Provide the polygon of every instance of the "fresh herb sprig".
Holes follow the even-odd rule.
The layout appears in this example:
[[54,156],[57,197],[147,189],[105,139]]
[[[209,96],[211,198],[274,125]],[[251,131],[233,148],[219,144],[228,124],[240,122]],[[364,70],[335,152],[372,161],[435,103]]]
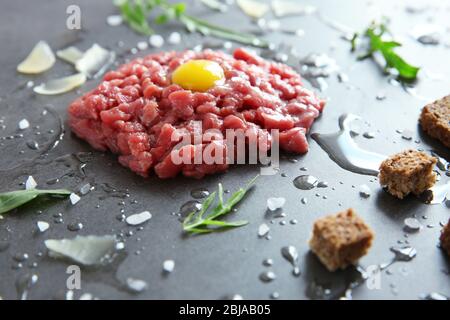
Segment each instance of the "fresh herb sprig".
[[39,196],[67,196],[71,194],[71,191],[65,189],[47,190],[31,189],[29,190],[21,190],[8,192],[4,193],[0,193],[0,214],[5,213],[22,205],[31,201]]
[[208,35],[245,44],[263,48],[268,47],[268,42],[253,35],[235,31],[230,29],[215,25],[209,22],[187,14],[186,11],[186,4],[182,2],[171,4],[166,0],[114,0],[114,4],[118,7],[125,22],[135,31],[144,35],[149,35],[154,33],[147,20],[150,13],[156,11],[160,12],[153,21],[157,24],[163,24],[169,21],[176,20],[180,22],[191,32],[198,32],[204,35]]
[[[371,58],[377,52],[381,53],[385,61],[385,71],[392,69],[397,70],[400,79],[408,81],[412,81],[416,79],[420,68],[412,65],[405,61],[400,55],[395,52],[395,48],[400,47],[402,43],[390,40],[385,40],[385,36],[390,33],[385,23],[372,23],[362,35],[367,38],[369,42],[369,46],[368,50],[365,54],[358,56],[358,60],[363,60],[367,58]],[[355,33],[351,40],[351,47],[352,51],[356,51],[357,47],[357,41],[360,35]]]
[[[203,201],[201,210],[197,212],[195,211],[188,215],[183,222],[183,230],[190,234],[200,234],[209,233],[217,231],[222,231],[227,229],[246,225],[249,222],[244,220],[229,222],[218,220],[218,218],[230,212],[233,208],[236,205],[241,201],[254,183],[258,176],[256,176],[245,187],[240,189],[231,195],[231,196],[228,200],[224,202],[223,195],[223,186],[219,183],[217,192],[212,193]],[[215,200],[218,194],[218,202],[217,204],[210,214],[204,215]]]

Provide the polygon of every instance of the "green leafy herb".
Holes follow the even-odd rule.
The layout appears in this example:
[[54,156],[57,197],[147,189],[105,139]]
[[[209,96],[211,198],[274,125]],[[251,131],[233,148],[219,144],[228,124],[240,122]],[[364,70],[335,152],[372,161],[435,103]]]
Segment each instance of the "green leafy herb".
[[133,30],[141,34],[148,35],[153,34],[153,29],[148,25],[146,13],[146,9],[142,1],[134,1],[134,4],[130,1],[115,1],[116,5],[120,8],[121,14],[123,18]]
[[[245,188],[241,188],[230,196],[230,197],[225,203],[223,199],[223,189],[222,184],[219,183],[217,192],[214,192],[207,197],[202,204],[202,209],[198,212],[194,211],[187,216],[183,223],[183,230],[188,233],[193,234],[200,234],[213,232],[246,225],[249,222],[243,220],[239,221],[229,222],[217,220],[220,217],[230,212],[236,204],[237,204],[242,200],[255,181],[258,176],[257,176],[249,182]],[[206,215],[205,214],[215,200],[218,194],[218,202],[214,209],[212,209],[210,213]]]
[[31,190],[21,190],[3,193],[0,193],[0,214],[7,212],[20,206],[34,199],[39,196],[43,195],[52,196],[67,196],[71,194],[71,191],[65,189],[49,190],[29,189]]
[[119,9],[123,18],[132,29],[141,34],[150,35],[155,31],[149,26],[147,19],[148,15],[153,11],[157,10],[161,13],[155,17],[154,22],[158,24],[164,24],[171,20],[176,20],[180,22],[191,32],[198,32],[205,35],[209,35],[220,38],[258,47],[268,47],[268,43],[264,40],[260,39],[253,35],[240,32],[214,25],[206,21],[189,15],[185,13],[186,9],[186,3],[181,3],[169,4],[167,0],[115,0],[114,3]]
[[[388,29],[385,23],[378,24],[372,23],[368,29],[364,32],[364,36],[368,38],[369,42],[369,50],[364,54],[359,56],[357,60],[361,60],[372,57],[375,52],[380,52],[385,61],[386,65],[385,67],[386,71],[391,68],[397,70],[400,78],[407,81],[415,80],[420,69],[408,63],[395,52],[395,48],[400,47],[401,43],[390,40],[385,40],[385,35],[389,33]],[[356,42],[359,36],[356,32],[351,41],[352,51],[356,51]]]

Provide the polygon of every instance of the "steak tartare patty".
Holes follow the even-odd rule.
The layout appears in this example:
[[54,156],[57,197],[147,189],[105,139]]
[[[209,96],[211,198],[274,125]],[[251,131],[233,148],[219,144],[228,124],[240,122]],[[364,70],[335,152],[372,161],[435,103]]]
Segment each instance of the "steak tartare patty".
[[[119,162],[133,171],[145,177],[153,170],[161,178],[174,177],[180,173],[186,176],[200,178],[206,175],[226,170],[228,166],[227,162],[208,164],[204,162],[197,164],[176,164],[172,161],[171,152],[181,152],[173,147],[178,143],[171,138],[175,132],[193,132],[193,123],[201,120],[202,130],[215,129],[224,136],[227,129],[237,129],[252,130],[256,134],[268,137],[266,148],[270,149],[270,129],[279,129],[279,148],[289,152],[300,154],[308,152],[308,145],[305,135],[324,107],[324,102],[308,89],[304,88],[299,74],[284,64],[268,61],[241,48],[235,50],[233,56],[212,50],[157,53],[136,59],[106,74],[98,87],[72,102],[69,107],[69,122],[73,132],[99,150],[109,150],[119,155]],[[190,60],[208,60],[220,65],[223,70],[224,80],[204,91],[195,91],[187,90],[172,81],[172,74],[180,66]],[[202,142],[188,146],[192,150],[198,149],[203,150],[208,144],[213,143],[226,151],[225,138],[216,138],[213,142]]]

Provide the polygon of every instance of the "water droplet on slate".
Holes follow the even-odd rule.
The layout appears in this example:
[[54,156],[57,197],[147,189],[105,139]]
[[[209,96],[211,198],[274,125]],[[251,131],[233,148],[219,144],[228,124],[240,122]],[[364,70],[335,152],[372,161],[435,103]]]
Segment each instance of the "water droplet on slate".
[[191,197],[193,197],[195,199],[202,199],[208,197],[210,194],[208,190],[203,188],[199,188],[201,189],[195,189],[191,191]]
[[33,150],[37,150],[39,149],[39,145],[37,141],[34,140],[30,140],[26,142],[26,144],[29,148]]
[[72,223],[68,225],[67,224],[67,229],[70,231],[76,232],[81,230],[83,228],[83,224],[79,222],[74,222],[76,223]]
[[273,264],[273,260],[269,258],[264,260],[263,261],[263,265],[266,266],[272,266]]
[[261,281],[266,282],[270,282],[276,279],[276,274],[274,272],[270,271],[264,271],[266,272],[262,272],[259,277]]
[[319,180],[315,177],[310,175],[301,175],[297,177],[293,180],[293,182],[294,186],[299,189],[304,190],[308,190],[312,189],[317,185],[318,181]]
[[367,139],[371,139],[375,138],[375,133],[373,132],[364,132],[363,135],[363,137]]

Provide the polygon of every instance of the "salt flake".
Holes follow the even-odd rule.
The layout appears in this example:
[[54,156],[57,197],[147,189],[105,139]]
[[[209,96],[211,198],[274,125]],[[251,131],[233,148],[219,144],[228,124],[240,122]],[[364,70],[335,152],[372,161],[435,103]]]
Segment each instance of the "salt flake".
[[269,233],[270,229],[268,225],[264,223],[260,225],[258,229],[258,235],[259,237],[263,237]]
[[172,32],[169,36],[168,38],[168,42],[171,44],[179,44],[181,41],[181,37],[180,33],[176,32]]
[[167,260],[163,262],[163,268],[164,272],[170,273],[174,270],[175,264],[176,263],[172,260]]
[[283,207],[286,201],[286,199],[282,197],[272,197],[267,199],[267,206],[269,210],[274,211]]
[[163,46],[164,44],[164,38],[160,35],[156,34],[149,36],[149,43],[152,47],[159,48]]
[[21,130],[25,130],[25,129],[29,128],[30,124],[28,120],[26,119],[22,119],[18,124],[19,129]]
[[40,232],[44,232],[49,229],[50,226],[49,223],[48,223],[44,221],[38,221],[37,223],[37,227],[39,231]]
[[127,224],[132,225],[134,226],[139,225],[147,221],[153,217],[149,211],[143,211],[143,212],[136,214],[131,215],[126,218],[126,220]]
[[29,176],[26,181],[25,184],[25,189],[27,190],[31,190],[36,188],[37,184],[37,183],[33,177],[31,176]]

